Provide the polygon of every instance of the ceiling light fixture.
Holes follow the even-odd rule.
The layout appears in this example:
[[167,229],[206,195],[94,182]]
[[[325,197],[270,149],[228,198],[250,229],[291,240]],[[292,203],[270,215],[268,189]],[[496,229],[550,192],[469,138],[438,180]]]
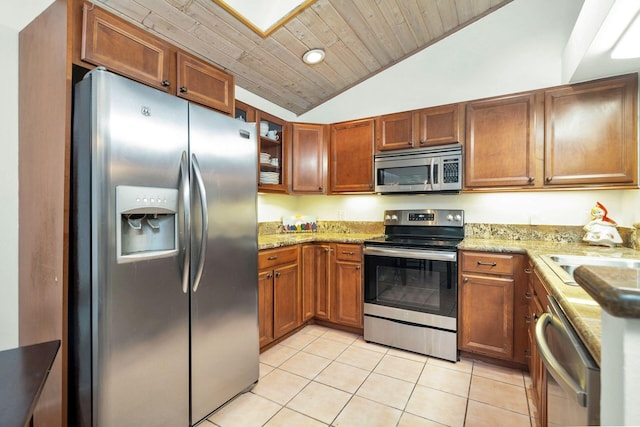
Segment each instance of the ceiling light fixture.
[[319,48],[315,48],[309,50],[305,52],[302,58],[305,63],[312,65],[320,63],[324,60],[325,54],[324,50]]

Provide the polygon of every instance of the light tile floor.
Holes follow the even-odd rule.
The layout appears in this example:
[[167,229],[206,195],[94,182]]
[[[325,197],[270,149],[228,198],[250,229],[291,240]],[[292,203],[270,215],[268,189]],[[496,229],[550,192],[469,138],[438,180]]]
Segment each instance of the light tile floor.
[[360,336],[311,324],[286,340],[260,355],[260,380],[252,390],[237,397],[210,417],[202,426],[237,427],[402,427],[450,426],[483,426],[536,427],[536,410],[531,398],[531,382],[527,373],[467,359],[454,363],[365,342]]

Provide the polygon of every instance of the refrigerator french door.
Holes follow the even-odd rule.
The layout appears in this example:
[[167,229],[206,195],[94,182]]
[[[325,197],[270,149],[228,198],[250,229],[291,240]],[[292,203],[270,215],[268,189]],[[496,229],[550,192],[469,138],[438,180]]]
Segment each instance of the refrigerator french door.
[[76,85],[72,161],[70,273],[72,278],[70,304],[69,416],[76,426],[189,426],[197,423],[234,396],[253,385],[258,379],[256,178],[257,147],[254,127],[97,68]]

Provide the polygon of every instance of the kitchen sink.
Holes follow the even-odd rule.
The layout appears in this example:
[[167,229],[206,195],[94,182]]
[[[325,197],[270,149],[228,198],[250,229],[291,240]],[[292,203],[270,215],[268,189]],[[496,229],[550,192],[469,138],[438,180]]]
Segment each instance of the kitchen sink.
[[578,286],[572,274],[576,268],[583,265],[594,266],[602,266],[628,268],[640,270],[640,260],[591,256],[569,255],[542,255],[541,257],[545,262],[567,285]]

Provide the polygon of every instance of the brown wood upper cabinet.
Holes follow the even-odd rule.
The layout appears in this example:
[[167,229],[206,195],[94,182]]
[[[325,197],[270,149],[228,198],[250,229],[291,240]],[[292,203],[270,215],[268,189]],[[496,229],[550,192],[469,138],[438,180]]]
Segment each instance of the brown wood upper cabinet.
[[294,123],[292,134],[292,179],[291,188],[293,192],[314,193],[326,193],[326,188],[327,164],[326,125],[308,124]]
[[222,112],[230,114],[234,112],[234,96],[235,90],[234,77],[207,63],[199,59],[181,52],[177,52],[177,84],[178,88],[177,95],[189,100],[215,109]]
[[439,145],[462,142],[464,138],[464,104],[453,104],[442,106],[423,109],[416,112],[414,116],[417,120],[417,134],[414,138],[420,147],[427,146]]
[[202,60],[181,51],[172,45],[142,29],[90,3],[84,3],[80,59],[94,65],[104,66],[109,70],[170,93],[228,114],[232,114],[235,89],[233,76]]
[[545,92],[545,185],[554,186],[558,185],[621,184],[637,185],[637,154],[638,150],[637,135],[637,110],[638,78],[636,73],[624,76],[552,89]]
[[536,161],[536,95],[529,93],[469,102],[466,108],[466,130],[464,183],[466,188],[489,187],[533,186],[536,182],[535,173]]
[[467,106],[465,154],[465,189],[536,189],[594,187],[637,187],[638,150],[637,127],[637,74],[622,76],[531,92],[469,102]]
[[447,105],[380,116],[377,137],[376,151],[393,150],[411,148],[416,148],[460,142],[463,138],[464,108],[463,104]]
[[[271,177],[259,175],[258,191],[268,193],[286,193],[288,189],[288,173],[290,137],[290,124],[279,118],[262,111],[251,108],[247,108],[241,111],[236,110],[236,116],[240,115],[250,122],[252,116],[256,122],[258,138],[258,160],[260,174],[265,172],[270,173]],[[264,122],[265,130],[276,132],[273,138],[269,136],[268,132],[261,132],[260,128]],[[268,154],[268,160],[262,161],[260,154]],[[269,179],[273,176],[277,176],[276,180]],[[244,107],[249,107],[245,103]]]
[[366,119],[340,123],[331,125],[330,150],[329,157],[330,193],[352,193],[356,192],[371,193],[374,188],[373,163],[373,155],[375,140],[375,119]]
[[89,3],[83,3],[83,26],[81,50],[81,59],[92,64],[104,66],[108,69],[170,93],[176,92],[174,87],[175,78],[173,61],[174,55],[171,45],[132,24]]

